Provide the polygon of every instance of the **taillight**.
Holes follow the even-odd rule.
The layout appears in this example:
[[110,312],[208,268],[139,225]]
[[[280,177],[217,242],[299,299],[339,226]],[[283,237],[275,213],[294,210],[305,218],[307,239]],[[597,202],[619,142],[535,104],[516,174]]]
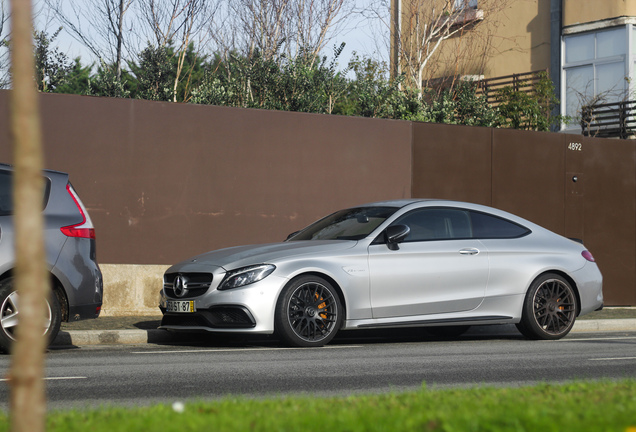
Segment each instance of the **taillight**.
[[595,262],[595,260],[593,256],[589,251],[585,250],[580,254],[586,259],[586,260],[591,262]]
[[63,234],[69,237],[73,237],[95,239],[95,231],[89,216],[71,185],[67,184],[66,188],[78,209],[83,219],[80,223],[59,228]]

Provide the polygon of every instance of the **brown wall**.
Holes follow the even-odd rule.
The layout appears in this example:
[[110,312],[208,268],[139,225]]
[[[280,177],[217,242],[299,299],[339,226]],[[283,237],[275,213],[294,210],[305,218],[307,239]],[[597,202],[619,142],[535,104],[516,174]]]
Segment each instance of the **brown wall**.
[[604,289],[606,305],[636,305],[636,142],[631,140],[596,139],[573,135],[455,126],[422,124],[414,124],[413,145],[413,196],[465,200],[493,206],[519,215],[565,236],[582,239],[594,255],[604,275]]
[[[41,98],[47,167],[71,173],[71,180],[85,203],[96,227],[99,259],[101,263],[140,264],[169,264],[207,250],[243,244],[278,241],[326,214],[344,207],[382,199],[410,197],[411,128],[409,123],[345,117],[89,97],[45,94]],[[11,155],[6,128],[0,126],[0,161],[11,162]],[[6,91],[0,91],[0,125],[7,125]]]
[[[378,200],[411,197],[431,197],[471,201],[511,211],[566,236],[581,238],[594,254],[605,277],[604,291],[607,305],[636,305],[636,141],[587,138],[571,135],[332,116],[102,98],[46,94],[41,96],[47,167],[69,172],[97,227],[99,262],[114,264],[169,264],[207,250],[242,244],[276,241],[322,216],[342,207]],[[0,162],[11,162],[7,120],[7,91],[0,91]]]

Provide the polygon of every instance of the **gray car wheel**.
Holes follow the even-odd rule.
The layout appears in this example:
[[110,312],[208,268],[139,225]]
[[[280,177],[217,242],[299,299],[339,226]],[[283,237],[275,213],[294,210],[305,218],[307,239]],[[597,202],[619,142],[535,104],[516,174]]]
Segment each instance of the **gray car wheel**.
[[526,295],[521,320],[516,326],[522,334],[531,339],[560,339],[569,333],[573,326],[578,313],[578,306],[575,293],[569,282],[557,274],[547,273],[536,279],[532,284]]
[[292,280],[283,290],[276,305],[275,326],[277,335],[289,345],[303,347],[317,347],[325,345],[333,339],[341,325],[343,311],[337,291],[328,281],[316,276],[304,276]]
[[[19,304],[19,296],[14,286],[14,281],[12,277],[0,282],[0,349],[8,352],[16,337],[16,333],[20,309]],[[61,323],[61,309],[58,301],[54,294],[47,299],[47,314],[44,332],[43,332],[51,343],[57,335],[59,331]]]

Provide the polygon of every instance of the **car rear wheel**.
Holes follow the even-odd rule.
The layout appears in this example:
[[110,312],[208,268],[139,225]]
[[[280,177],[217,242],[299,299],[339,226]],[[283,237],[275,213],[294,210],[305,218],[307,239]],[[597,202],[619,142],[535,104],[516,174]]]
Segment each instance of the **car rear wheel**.
[[304,276],[292,280],[283,290],[277,304],[275,318],[275,329],[279,337],[287,344],[300,347],[318,347],[329,343],[334,337],[341,325],[343,311],[337,291],[328,281],[316,276]]
[[531,339],[560,339],[569,333],[573,326],[578,313],[578,306],[575,293],[569,282],[557,274],[548,273],[541,276],[534,281],[527,293],[525,298],[521,321],[516,326],[522,334]]
[[[16,290],[13,277],[0,282],[0,350],[9,351],[12,344],[15,340],[20,309],[19,304],[19,296]],[[59,331],[61,323],[61,310],[60,305],[55,295],[51,295],[46,301],[47,307],[47,313],[44,332],[49,342],[53,342]]]

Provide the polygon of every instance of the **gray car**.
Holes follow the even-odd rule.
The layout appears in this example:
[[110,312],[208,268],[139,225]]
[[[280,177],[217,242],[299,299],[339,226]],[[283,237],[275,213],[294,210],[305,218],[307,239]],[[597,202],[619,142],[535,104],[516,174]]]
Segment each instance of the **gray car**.
[[433,332],[458,335],[473,325],[514,323],[525,336],[534,339],[559,339],[569,333],[577,317],[603,307],[602,276],[590,252],[579,242],[565,238],[512,214],[476,204],[438,200],[401,200],[368,204],[336,212],[293,234],[283,243],[234,247],[202,254],[170,267],[165,273],[160,305],[163,316],[161,328],[178,331],[243,332],[266,334],[276,333],[285,343],[294,346],[320,346],[329,342],[339,330],[397,327],[425,327]]
[[[87,211],[70,182],[68,174],[60,172],[47,170],[43,172],[45,187],[43,194],[43,207],[47,268],[50,274],[52,291],[47,301],[48,313],[45,333],[50,340],[54,339],[60,328],[61,321],[73,321],[98,317],[101,310],[103,291],[102,274],[96,261],[95,240],[95,231]],[[10,165],[0,164],[0,350],[8,351],[14,339],[20,311],[19,298],[16,290],[13,272],[15,264],[12,185],[13,171]]]

